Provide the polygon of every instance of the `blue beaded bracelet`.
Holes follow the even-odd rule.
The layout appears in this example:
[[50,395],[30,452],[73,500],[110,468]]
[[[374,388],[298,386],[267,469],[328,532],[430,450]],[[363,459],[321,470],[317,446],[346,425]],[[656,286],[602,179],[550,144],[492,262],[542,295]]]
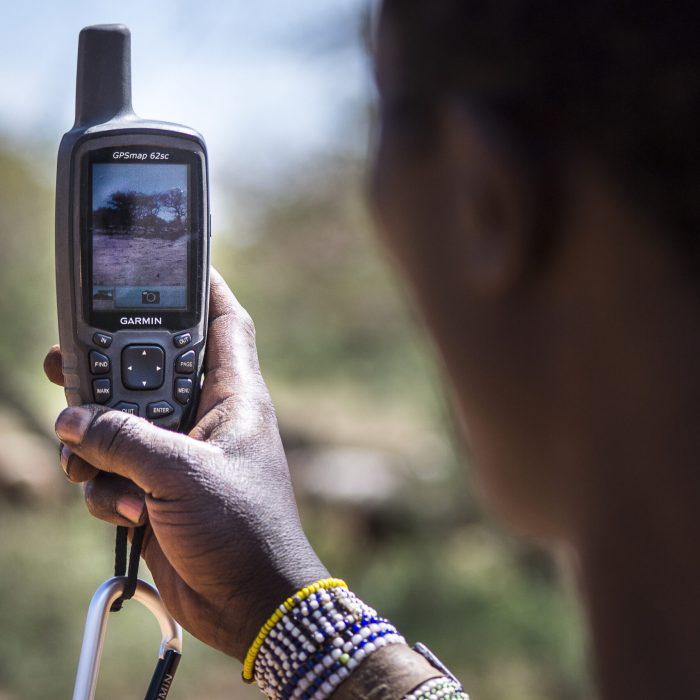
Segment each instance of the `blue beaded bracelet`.
[[[405,640],[389,621],[379,616],[375,610],[361,601],[345,587],[330,587],[312,591],[282,609],[261,640],[251,670],[260,689],[272,700],[326,700],[362,661],[378,649],[389,644],[406,644]],[[418,643],[413,649],[421,654],[443,675],[425,682],[406,696],[402,700],[469,700],[458,681],[424,645]]]
[[319,590],[281,616],[264,640],[257,655],[254,667],[255,680],[262,691],[272,700],[288,700],[295,697],[304,700],[325,700],[362,660],[386,644],[406,643],[394,626],[344,588],[334,588],[329,590]]

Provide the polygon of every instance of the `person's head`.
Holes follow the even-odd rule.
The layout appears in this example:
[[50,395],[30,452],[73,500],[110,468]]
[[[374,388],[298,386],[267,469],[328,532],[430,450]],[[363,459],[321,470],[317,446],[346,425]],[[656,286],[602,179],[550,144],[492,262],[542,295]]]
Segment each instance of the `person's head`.
[[696,301],[692,277],[700,260],[700,131],[700,49],[690,4],[655,1],[611,3],[604,0],[384,0],[377,38],[376,69],[381,101],[380,133],[373,182],[373,197],[384,240],[404,270],[446,363],[477,463],[493,502],[517,527],[555,536],[571,525],[566,519],[580,517],[571,501],[617,479],[595,471],[610,466],[591,451],[593,442],[612,457],[611,435],[642,429],[642,402],[665,400],[648,376],[649,364],[671,356],[677,338],[661,329],[664,322],[682,324]]

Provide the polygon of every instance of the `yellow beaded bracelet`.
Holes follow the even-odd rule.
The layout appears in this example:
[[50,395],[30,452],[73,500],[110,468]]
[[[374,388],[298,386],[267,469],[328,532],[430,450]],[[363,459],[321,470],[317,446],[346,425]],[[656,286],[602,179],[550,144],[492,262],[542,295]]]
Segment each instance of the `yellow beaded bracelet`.
[[327,578],[315,582],[306,586],[296,593],[285,600],[274,612],[264,624],[247,652],[243,665],[242,677],[245,682],[250,683],[254,680],[254,665],[259,651],[269,633],[280,619],[296,605],[304,600],[314,593],[322,589],[328,589],[340,587],[347,588],[347,584],[343,580],[335,578]]

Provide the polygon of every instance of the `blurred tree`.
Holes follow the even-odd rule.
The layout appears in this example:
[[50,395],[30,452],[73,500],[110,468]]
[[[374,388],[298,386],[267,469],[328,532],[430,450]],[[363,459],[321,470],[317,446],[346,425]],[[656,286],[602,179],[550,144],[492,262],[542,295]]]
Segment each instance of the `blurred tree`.
[[38,430],[45,430],[45,426],[38,418],[37,372],[41,366],[46,349],[56,339],[55,300],[53,262],[53,208],[50,194],[34,175],[29,165],[0,142],[0,325],[3,337],[0,343],[0,365],[6,368],[0,387],[0,404],[9,404],[22,415],[25,421]]

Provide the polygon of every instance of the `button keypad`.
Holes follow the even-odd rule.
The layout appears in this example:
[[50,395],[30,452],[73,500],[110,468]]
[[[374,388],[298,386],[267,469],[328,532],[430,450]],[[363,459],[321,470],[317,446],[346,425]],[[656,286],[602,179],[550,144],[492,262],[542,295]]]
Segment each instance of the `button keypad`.
[[155,345],[131,345],[122,350],[122,383],[126,388],[136,390],[149,390],[161,388],[164,380],[164,367],[165,355],[162,347]]
[[[91,379],[92,401],[102,405],[109,405],[114,410],[137,416],[142,415],[163,425],[176,425],[194,400],[198,357],[191,332],[184,332],[171,337],[174,347],[183,349],[174,352],[162,344],[146,343],[123,346],[120,337],[100,331],[94,331],[92,337],[92,348],[86,348]],[[143,399],[136,394],[142,392],[146,393]]]

